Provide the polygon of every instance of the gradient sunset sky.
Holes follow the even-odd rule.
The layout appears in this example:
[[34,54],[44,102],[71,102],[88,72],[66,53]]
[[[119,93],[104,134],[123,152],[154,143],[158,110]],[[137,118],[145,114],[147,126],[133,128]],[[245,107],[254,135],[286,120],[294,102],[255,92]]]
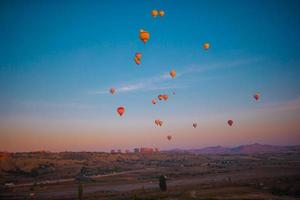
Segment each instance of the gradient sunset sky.
[[[30,151],[39,150],[62,151],[107,151],[111,149],[130,149],[143,146],[165,149],[180,148],[195,148],[216,145],[231,146],[258,142],[267,144],[288,145],[300,144],[300,1],[251,1],[146,0],[116,1],[13,1],[0,1],[0,151]],[[142,28],[150,32],[151,38],[145,45],[138,38],[139,32]],[[169,100],[152,105],[151,100],[161,93],[169,94]],[[165,10],[165,16],[154,19],[151,15],[152,9]],[[136,52],[143,53],[142,63],[139,67],[132,61]],[[123,117],[118,116],[116,108],[122,105],[127,109]],[[260,101],[256,102],[252,96],[256,91],[262,94]],[[161,119],[165,124],[161,127],[155,127],[154,119]],[[171,69],[177,70],[177,77],[173,80],[168,74]],[[212,47],[207,51],[203,50],[202,45],[208,41]],[[108,91],[110,87],[115,87],[117,91],[113,96]],[[227,124],[228,119],[234,119],[234,124],[231,128]],[[171,142],[166,139],[167,135],[173,135]],[[195,130],[192,126],[193,122],[199,123]]]

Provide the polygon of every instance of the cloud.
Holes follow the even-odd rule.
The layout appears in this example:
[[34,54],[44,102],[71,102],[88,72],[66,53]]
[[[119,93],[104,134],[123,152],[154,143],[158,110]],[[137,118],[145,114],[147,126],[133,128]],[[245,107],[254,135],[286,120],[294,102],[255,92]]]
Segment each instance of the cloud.
[[[172,79],[169,74],[170,73],[166,73],[151,77],[147,78],[144,78],[132,83],[127,83],[115,88],[118,90],[118,93],[123,92],[130,92],[140,90],[153,90],[174,89],[185,88],[189,86],[185,85],[178,85],[170,84],[166,86],[161,86],[156,84],[161,84]],[[229,61],[209,63],[204,65],[200,67],[195,65],[188,68],[187,69],[180,72],[177,72],[176,77],[176,79],[181,78],[181,77],[193,74],[200,73],[212,70],[221,69],[225,69],[232,68],[240,66],[258,61],[258,59],[243,59],[241,60]],[[104,94],[108,94],[108,88],[106,88],[106,89],[88,92],[89,94],[94,95]],[[200,78],[199,82],[200,81],[206,81],[218,78],[220,78],[220,76],[217,77],[215,76],[211,77],[208,77]]]

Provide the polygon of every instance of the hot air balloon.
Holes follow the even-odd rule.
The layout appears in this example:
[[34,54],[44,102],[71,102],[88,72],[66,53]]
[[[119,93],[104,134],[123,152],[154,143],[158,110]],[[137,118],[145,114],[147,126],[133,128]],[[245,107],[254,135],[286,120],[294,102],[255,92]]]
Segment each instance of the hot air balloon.
[[172,94],[175,95],[176,94],[173,90]]
[[151,13],[152,16],[155,17],[158,15],[158,11],[156,10],[152,10]]
[[163,95],[159,94],[161,95],[158,95],[158,99],[161,100],[163,99]]
[[168,96],[169,95],[165,94],[164,93],[163,98],[166,102],[168,100]]
[[171,135],[168,135],[167,138],[169,141],[173,138],[172,137]]
[[137,58],[136,56],[134,59],[134,60],[137,65],[140,65],[141,63],[142,62],[138,59]]
[[161,11],[160,9],[159,14],[162,18],[165,14],[166,13],[162,10]]
[[196,128],[197,127],[197,123],[193,123],[193,127]]
[[170,72],[170,75],[173,79],[176,75],[176,72],[173,68]]
[[154,98],[152,101],[152,104],[156,104],[157,102],[156,98],[155,100]]
[[208,43],[204,43],[203,47],[206,51],[207,50],[210,48],[210,44]]
[[260,93],[255,93],[253,96],[256,101],[258,101],[260,97]]
[[141,60],[142,56],[142,54],[140,53],[136,53],[135,56],[138,60]]
[[123,107],[118,107],[117,110],[118,113],[121,117],[125,112],[125,108]]
[[111,94],[114,94],[116,90],[114,89],[116,88],[110,88],[110,90],[109,90]]
[[140,38],[145,44],[150,38],[150,33],[142,29],[140,31]]
[[158,119],[154,121],[157,126],[161,125],[160,124],[160,119],[159,121]]
[[227,122],[229,126],[232,126],[233,124],[233,120],[228,120]]
[[162,126],[163,125],[163,121],[159,120],[159,125]]

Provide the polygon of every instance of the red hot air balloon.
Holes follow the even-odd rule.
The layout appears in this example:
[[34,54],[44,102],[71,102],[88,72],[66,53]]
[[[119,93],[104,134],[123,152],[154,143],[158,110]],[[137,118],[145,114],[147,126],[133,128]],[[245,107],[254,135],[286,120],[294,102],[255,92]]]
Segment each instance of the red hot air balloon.
[[197,127],[197,123],[193,123],[193,127],[196,128]]
[[255,93],[253,96],[256,101],[258,101],[260,97],[260,93]]
[[125,112],[125,108],[123,107],[118,107],[117,110],[118,113],[121,117]]
[[228,125],[231,126],[233,125],[233,119],[232,121],[231,119],[227,121]]
[[169,141],[173,138],[172,137],[171,135],[168,135],[167,138]]
[[152,104],[156,104],[157,102],[156,98],[155,100],[154,98],[152,101]]

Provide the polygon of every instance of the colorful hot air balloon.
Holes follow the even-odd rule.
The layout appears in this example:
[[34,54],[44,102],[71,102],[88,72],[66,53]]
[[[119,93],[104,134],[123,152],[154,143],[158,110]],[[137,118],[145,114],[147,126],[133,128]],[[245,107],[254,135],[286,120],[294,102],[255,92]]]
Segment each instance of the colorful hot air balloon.
[[158,11],[156,10],[152,10],[151,13],[152,16],[155,17],[158,15]]
[[138,59],[137,58],[136,56],[134,59],[134,60],[137,65],[140,65],[141,63],[142,62]]
[[197,123],[193,123],[193,127],[196,128],[197,127]]
[[165,14],[166,13],[162,10],[161,11],[160,9],[159,14],[162,18]]
[[173,79],[176,75],[176,72],[173,68],[170,72],[170,75]]
[[135,56],[138,60],[141,60],[142,56],[142,54],[140,53],[136,53]]
[[145,44],[150,38],[150,33],[142,29],[140,31],[140,38]]
[[233,120],[228,120],[227,122],[229,126],[232,126],[233,124]]
[[110,90],[109,90],[111,94],[114,94],[116,90],[115,88],[110,88]]
[[172,137],[171,135],[168,135],[167,138],[169,141],[173,138]]
[[258,101],[260,97],[260,93],[255,93],[253,96],[256,101]]
[[118,107],[117,110],[118,113],[121,117],[125,112],[125,108],[123,107]]
[[210,48],[210,44],[208,43],[204,43],[203,47],[206,51],[207,50]]
[[161,95],[158,95],[158,99],[161,100],[163,100],[163,95],[159,94]]
[[154,98],[152,101],[152,104],[156,104],[157,102],[156,98],[155,100]]

